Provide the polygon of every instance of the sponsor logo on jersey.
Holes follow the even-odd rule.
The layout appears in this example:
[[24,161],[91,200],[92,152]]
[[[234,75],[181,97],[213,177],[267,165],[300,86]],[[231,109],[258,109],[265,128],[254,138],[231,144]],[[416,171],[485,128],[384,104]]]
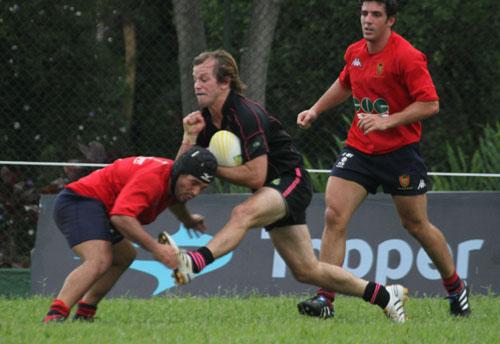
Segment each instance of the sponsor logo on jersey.
[[352,65],[354,67],[358,67],[358,68],[362,67],[362,65],[361,60],[357,57],[353,60]]
[[373,112],[372,111],[374,110],[374,105],[368,97],[366,97],[361,100],[361,108],[363,112],[368,114]]
[[385,117],[389,115],[390,111],[389,106],[386,100],[382,98],[379,98],[372,102],[371,98],[365,97],[360,100],[353,97],[353,101],[356,114],[361,111],[362,113],[367,114],[375,113],[381,115],[379,116]]

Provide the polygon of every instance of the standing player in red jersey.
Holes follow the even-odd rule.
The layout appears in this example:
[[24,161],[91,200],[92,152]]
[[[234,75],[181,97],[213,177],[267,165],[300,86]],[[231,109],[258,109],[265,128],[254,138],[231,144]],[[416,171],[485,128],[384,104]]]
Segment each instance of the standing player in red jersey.
[[99,302],[108,293],[135,258],[136,254],[132,242],[137,243],[153,254],[155,259],[173,269],[177,268],[176,251],[170,246],[161,244],[145,231],[142,225],[152,223],[159,214],[167,208],[188,228],[200,231],[206,231],[203,215],[189,213],[184,203],[199,195],[214,178],[217,168],[216,158],[207,150],[196,145],[175,161],[163,158],[138,156],[119,159],[110,165],[67,185],[56,199],[54,209],[54,220],[72,249],[82,259],[82,264],[72,271],[65,280],[64,284],[43,321],[47,323],[53,321],[64,321],[69,315],[71,309],[78,301],[78,307],[74,319],[92,321]]
[[[361,1],[361,23],[363,39],[349,46],[345,54],[345,65],[339,77],[311,108],[298,114],[297,123],[300,127],[307,129],[318,119],[320,113],[332,108],[352,97],[355,109],[355,115],[344,147],[331,172],[325,192],[325,222],[319,260],[341,266],[344,259],[348,224],[353,214],[369,193],[376,193],[377,187],[381,185],[385,193],[391,194],[403,226],[419,241],[441,274],[444,286],[447,291],[452,315],[467,316],[470,312],[467,287],[457,274],[453,260],[442,232],[429,221],[427,214],[427,169],[419,151],[419,143],[421,135],[421,121],[439,112],[438,96],[427,67],[426,57],[402,37],[391,30],[396,20],[397,4],[395,0],[379,1]],[[333,303],[335,294],[332,290],[319,289],[316,296],[297,304],[301,313],[319,317],[326,313],[333,317]]]

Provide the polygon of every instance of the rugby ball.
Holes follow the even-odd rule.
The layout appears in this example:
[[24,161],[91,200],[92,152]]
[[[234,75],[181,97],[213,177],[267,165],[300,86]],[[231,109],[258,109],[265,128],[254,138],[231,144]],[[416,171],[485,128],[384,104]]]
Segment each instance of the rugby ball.
[[209,143],[209,151],[213,153],[216,158],[219,165],[226,167],[233,167],[240,166],[243,161],[242,156],[240,139],[233,133],[229,131],[224,130],[220,130],[215,133],[212,137]]

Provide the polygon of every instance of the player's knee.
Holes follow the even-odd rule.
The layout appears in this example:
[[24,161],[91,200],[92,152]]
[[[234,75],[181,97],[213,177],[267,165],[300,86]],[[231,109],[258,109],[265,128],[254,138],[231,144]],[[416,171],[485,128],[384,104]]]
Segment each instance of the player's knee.
[[86,264],[91,267],[91,268],[97,275],[101,275],[105,273],[111,266],[113,262],[112,255],[108,254],[104,254],[97,256],[87,260],[85,263]]
[[246,204],[240,204],[233,208],[233,209],[231,213],[231,219],[237,221],[237,222],[245,227],[250,227],[254,221],[256,216],[256,209],[253,209],[252,205]]
[[402,226],[408,231],[408,233],[414,237],[418,238],[420,236],[425,234],[427,226],[428,227],[425,222],[417,219],[402,219],[401,222]]
[[326,207],[324,216],[325,218],[325,223],[328,230],[339,232],[345,231],[347,220],[341,213],[339,210],[334,207]]

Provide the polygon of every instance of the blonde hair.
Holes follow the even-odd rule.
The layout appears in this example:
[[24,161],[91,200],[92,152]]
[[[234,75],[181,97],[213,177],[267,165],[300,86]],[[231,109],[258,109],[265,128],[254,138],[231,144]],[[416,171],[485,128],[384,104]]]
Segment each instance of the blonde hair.
[[213,51],[207,51],[203,52],[194,58],[193,62],[193,66],[195,66],[203,63],[209,59],[214,59],[215,63],[213,72],[218,82],[225,82],[229,77],[230,81],[230,88],[237,93],[240,94],[246,89],[246,85],[241,81],[237,64],[235,60],[231,54],[224,50],[221,49]]

